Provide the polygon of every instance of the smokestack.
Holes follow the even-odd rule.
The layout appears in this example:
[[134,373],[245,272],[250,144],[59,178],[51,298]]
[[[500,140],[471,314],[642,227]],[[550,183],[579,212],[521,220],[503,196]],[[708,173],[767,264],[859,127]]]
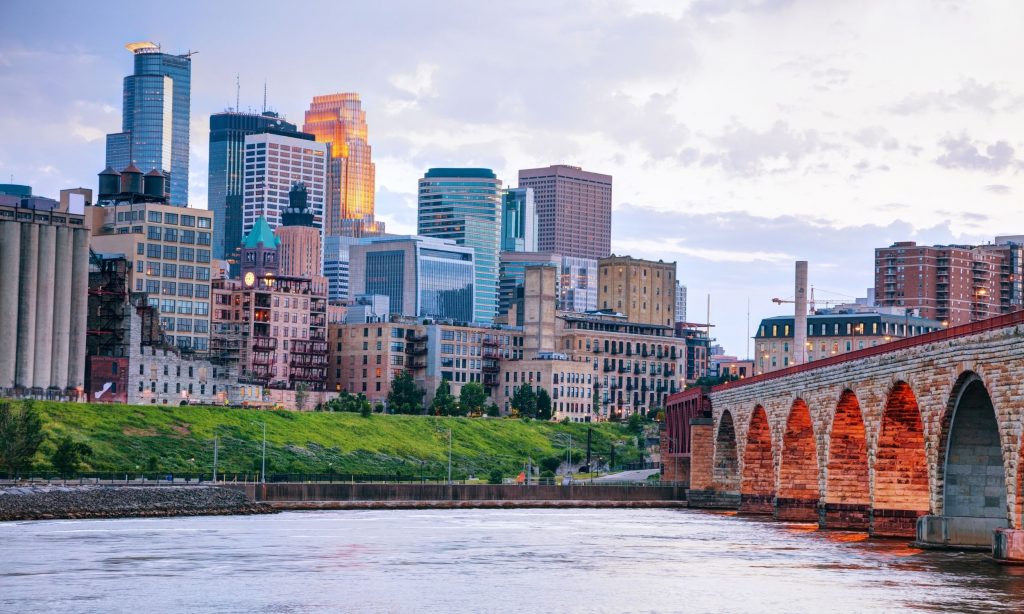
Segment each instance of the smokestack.
[[793,364],[799,365],[807,362],[807,299],[808,261],[796,261],[795,266],[794,337]]

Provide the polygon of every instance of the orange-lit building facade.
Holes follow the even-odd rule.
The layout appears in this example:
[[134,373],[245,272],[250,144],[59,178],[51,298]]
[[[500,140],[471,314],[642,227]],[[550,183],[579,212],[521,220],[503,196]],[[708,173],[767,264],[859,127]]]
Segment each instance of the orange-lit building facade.
[[379,234],[379,224],[374,221],[375,167],[372,161],[371,148],[367,140],[366,113],[362,110],[359,95],[355,93],[337,93],[314,97],[309,109],[305,113],[304,132],[314,134],[317,141],[330,144],[330,182],[325,229],[327,235],[336,236],[359,232],[355,236]]

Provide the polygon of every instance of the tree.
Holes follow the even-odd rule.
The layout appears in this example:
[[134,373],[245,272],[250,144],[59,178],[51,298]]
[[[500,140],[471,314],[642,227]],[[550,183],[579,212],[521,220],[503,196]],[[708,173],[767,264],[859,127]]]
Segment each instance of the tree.
[[[84,443],[75,441],[69,436],[65,436],[60,440],[51,456],[51,462],[54,468],[59,472],[62,477],[66,477],[76,472],[82,460],[91,456],[93,452],[91,447]],[[155,457],[151,457],[151,461],[155,460]]]
[[540,460],[540,466],[543,472],[551,472],[552,476],[560,467],[563,461],[562,457],[556,456],[552,456],[550,457],[546,457]]
[[457,403],[455,398],[450,391],[450,383],[446,380],[442,379],[435,393],[434,398],[431,404],[431,413],[438,416],[450,416],[457,414]]
[[308,384],[301,382],[295,385],[294,397],[296,409],[300,411],[304,410],[308,397]]
[[518,415],[523,418],[532,418],[536,417],[537,409],[537,398],[530,384],[524,383],[514,391],[511,401],[512,408],[517,411]]
[[13,477],[31,466],[31,459],[38,449],[43,440],[42,423],[32,401],[24,401],[18,406],[13,401],[0,401],[0,468],[6,468],[9,476]]
[[552,403],[551,398],[547,391],[543,388],[538,388],[536,396],[536,415],[539,420],[550,420],[552,417]]
[[424,391],[416,386],[411,374],[406,371],[402,371],[394,378],[388,396],[388,405],[392,412],[403,414],[422,414]]
[[500,417],[500,409],[497,404],[493,402],[487,405],[486,411],[486,415],[490,417]]
[[627,428],[628,431],[638,435],[642,432],[644,419],[642,415],[638,412],[634,412],[628,417]]
[[600,384],[595,382],[593,387],[592,404],[592,412],[596,415],[601,415],[601,403]]
[[487,398],[487,394],[483,386],[477,382],[469,382],[464,385],[460,392],[459,403],[465,413],[474,416],[478,416],[484,414],[485,405]]
[[502,484],[503,480],[503,475],[500,469],[495,468],[490,471],[488,479],[488,484]]
[[[156,455],[151,455],[148,459],[146,468],[147,472],[155,474],[158,470],[158,459]],[[91,455],[91,448],[89,451],[89,455]]]

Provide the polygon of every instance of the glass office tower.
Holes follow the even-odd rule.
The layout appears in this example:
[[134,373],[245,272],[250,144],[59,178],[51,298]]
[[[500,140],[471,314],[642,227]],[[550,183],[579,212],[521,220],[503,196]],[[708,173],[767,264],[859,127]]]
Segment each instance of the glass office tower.
[[511,188],[504,191],[502,207],[501,251],[512,252],[537,252],[537,216],[532,188]]
[[473,248],[475,264],[475,304],[473,321],[480,324],[491,324],[498,313],[499,260],[501,225],[501,182],[492,170],[477,168],[432,168],[419,181],[418,206],[418,235],[454,240],[457,244]]
[[191,54],[173,55],[162,53],[158,45],[149,42],[129,43],[126,48],[134,54],[134,74],[124,77],[122,132],[107,135],[106,150],[106,165],[116,170],[125,169],[131,162],[145,173],[157,169],[169,175],[169,204],[186,207],[188,200]]
[[247,113],[230,111],[210,115],[208,199],[208,209],[214,213],[214,257],[220,259],[228,258],[242,242],[242,216],[245,143],[245,136],[251,134],[269,133],[280,134],[296,134],[297,126],[282,119],[275,112]]
[[362,239],[349,247],[351,296],[381,295],[389,297],[389,308],[391,313],[415,317],[426,317],[469,323],[474,316],[474,284],[475,272],[472,249],[457,245],[454,241],[415,236],[390,236],[377,238]]
[[372,236],[383,233],[383,224],[374,221],[375,191],[375,166],[372,160],[372,150],[367,139],[368,132],[365,114],[358,93],[336,93],[314,97],[305,115],[303,131],[315,135],[316,141],[330,144],[330,194],[325,207],[325,234],[329,236]]

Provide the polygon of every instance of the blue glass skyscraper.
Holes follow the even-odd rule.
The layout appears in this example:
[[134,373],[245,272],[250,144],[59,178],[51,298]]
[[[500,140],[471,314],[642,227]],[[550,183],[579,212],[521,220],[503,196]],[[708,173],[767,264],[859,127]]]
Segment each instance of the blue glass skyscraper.
[[297,126],[282,119],[275,113],[266,111],[261,114],[229,111],[210,115],[208,202],[208,208],[214,215],[213,254],[215,258],[228,258],[241,243],[243,236],[243,194],[245,147],[245,135],[267,133],[291,135],[297,134]]
[[122,132],[107,135],[106,150],[106,165],[118,171],[133,163],[144,172],[156,169],[169,174],[169,203],[185,207],[188,201],[191,54],[173,55],[162,53],[159,46],[153,43],[129,43],[126,48],[134,54],[134,74],[124,77]]
[[493,322],[498,309],[499,255],[500,250],[502,197],[501,182],[492,170],[477,168],[432,168],[419,181],[418,206],[418,235],[454,240],[457,244],[473,248],[475,265],[474,304],[474,322],[484,324]]

